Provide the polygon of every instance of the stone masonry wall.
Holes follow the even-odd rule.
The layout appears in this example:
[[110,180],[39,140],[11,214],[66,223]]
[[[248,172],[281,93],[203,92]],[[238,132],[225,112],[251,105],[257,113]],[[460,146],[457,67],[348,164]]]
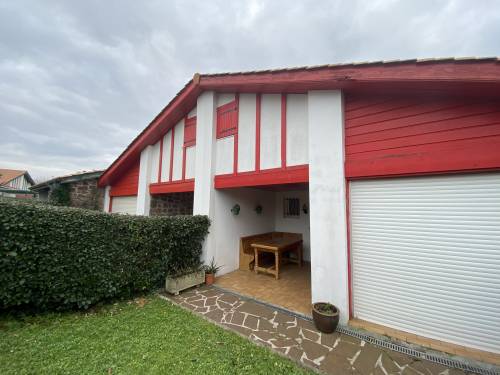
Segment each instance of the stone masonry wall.
[[98,179],[96,178],[94,179],[90,179],[69,183],[70,187],[70,206],[74,207],[90,209],[95,210],[102,210],[104,202],[104,189],[97,186]]
[[150,216],[162,216],[185,215],[192,215],[193,211],[193,205],[194,193],[190,192],[185,192],[181,193],[175,193],[156,195],[152,195],[151,197]]

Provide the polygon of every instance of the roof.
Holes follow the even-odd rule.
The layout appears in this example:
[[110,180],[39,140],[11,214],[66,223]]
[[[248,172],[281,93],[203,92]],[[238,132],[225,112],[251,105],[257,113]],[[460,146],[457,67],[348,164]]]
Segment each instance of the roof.
[[5,185],[9,182],[20,176],[25,175],[25,176],[27,180],[30,184],[34,184],[34,181],[26,170],[1,169],[0,170],[0,185]]
[[57,184],[62,184],[91,179],[99,178],[102,174],[104,170],[92,170],[90,171],[81,171],[75,172],[71,174],[55,177],[51,179],[37,184],[31,187],[30,189],[35,191],[39,191],[50,187],[50,185]]
[[200,74],[196,73],[192,78],[104,172],[99,181],[100,186],[109,185],[138,159],[143,148],[154,143],[166,132],[182,119],[186,112],[193,108],[199,95],[204,91],[235,92],[306,92],[310,90],[331,90],[335,89],[352,90],[396,89],[413,88],[427,90],[446,90],[457,93],[467,85],[467,89],[481,95],[491,93],[498,96],[500,85],[500,61],[498,57],[466,57],[462,58],[447,58],[357,62],[253,71]]

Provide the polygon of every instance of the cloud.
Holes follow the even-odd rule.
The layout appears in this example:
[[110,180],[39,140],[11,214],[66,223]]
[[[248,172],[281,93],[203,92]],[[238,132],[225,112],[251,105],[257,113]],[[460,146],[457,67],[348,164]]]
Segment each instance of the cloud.
[[236,71],[354,61],[449,56],[498,56],[498,36],[500,32],[500,8],[497,1],[408,1],[386,0],[356,1],[220,1],[99,1],[19,1],[4,1],[0,5],[0,167],[28,169],[33,175],[47,177],[79,170],[107,167],[196,72]]

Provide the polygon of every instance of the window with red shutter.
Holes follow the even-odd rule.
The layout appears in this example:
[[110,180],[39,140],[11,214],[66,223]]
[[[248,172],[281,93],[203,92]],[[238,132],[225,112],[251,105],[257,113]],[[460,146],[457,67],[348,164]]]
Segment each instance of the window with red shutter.
[[218,139],[233,135],[237,133],[238,123],[238,105],[236,100],[229,103],[223,105],[217,108],[217,127],[216,136]]
[[184,146],[187,147],[192,146],[196,144],[196,116],[193,117],[185,119],[184,134]]

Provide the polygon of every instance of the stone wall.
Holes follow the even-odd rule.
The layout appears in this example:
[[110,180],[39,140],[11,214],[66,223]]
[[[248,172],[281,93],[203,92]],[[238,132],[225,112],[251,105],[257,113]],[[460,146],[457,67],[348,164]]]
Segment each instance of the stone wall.
[[193,211],[193,205],[194,193],[190,192],[185,192],[181,193],[175,193],[156,195],[152,195],[151,197],[150,216],[162,216],[185,215],[192,215]]
[[70,206],[73,207],[83,208],[97,210],[102,210],[104,202],[104,189],[97,186],[98,178],[88,179],[69,183],[70,193]]

